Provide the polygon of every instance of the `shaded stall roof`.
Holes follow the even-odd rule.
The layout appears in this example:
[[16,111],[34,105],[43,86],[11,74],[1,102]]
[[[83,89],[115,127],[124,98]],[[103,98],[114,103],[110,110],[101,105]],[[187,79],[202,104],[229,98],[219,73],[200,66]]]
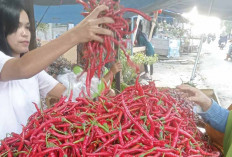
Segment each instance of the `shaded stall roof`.
[[62,5],[50,6],[46,6],[34,5],[34,11],[35,21],[38,22],[41,20],[42,23],[71,23],[76,24],[80,22],[84,17],[80,14],[83,10],[83,7],[80,5],[74,4],[76,5]]
[[[163,9],[168,10],[179,13],[187,12],[190,11],[195,5],[198,9],[199,13],[212,16],[216,16],[222,19],[231,20],[232,20],[232,1],[230,0],[121,0],[120,4],[126,7],[138,9],[144,12],[149,13],[150,13],[158,9]],[[62,13],[52,12],[48,13],[51,15],[58,18],[63,16],[64,13],[67,12],[67,16],[73,16],[73,14],[68,12],[72,11],[71,7],[74,3],[76,7],[77,5],[75,0],[34,0],[34,4],[39,5],[45,5],[49,6],[58,5],[62,5],[62,7],[56,9],[60,9],[65,5],[69,4],[67,5],[71,8],[67,8],[63,9]],[[79,7],[75,9],[78,15],[79,13],[83,11],[83,7]],[[35,9],[35,13],[36,15],[36,11]],[[130,16],[130,14],[127,15]]]

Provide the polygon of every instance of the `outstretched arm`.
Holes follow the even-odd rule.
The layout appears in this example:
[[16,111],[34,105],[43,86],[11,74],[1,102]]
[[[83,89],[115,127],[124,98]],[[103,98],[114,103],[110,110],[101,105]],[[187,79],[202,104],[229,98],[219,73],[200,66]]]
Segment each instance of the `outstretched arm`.
[[217,104],[214,100],[211,99],[200,90],[196,88],[186,85],[182,84],[184,85],[177,86],[177,90],[178,89],[186,94],[185,95],[189,100],[194,102],[200,106],[202,108],[203,112],[198,112],[198,113],[204,120],[206,122],[212,126],[212,127],[221,132],[225,132],[225,129],[229,113],[229,112],[227,109],[223,108]]
[[107,17],[98,18],[98,15],[103,11],[108,9],[108,7],[104,5],[100,5],[102,6],[97,7],[94,11],[75,27],[62,35],[58,38],[43,46],[31,51],[27,53],[21,58],[16,58],[8,60],[4,65],[1,71],[0,76],[1,81],[5,81],[12,80],[29,78],[38,73],[45,68],[60,56],[78,43],[87,42],[93,40],[103,42],[103,39],[99,36],[100,34],[105,35],[114,35],[110,30],[99,27],[99,24],[106,23],[112,23],[114,22],[111,18]]
[[185,84],[181,84],[183,85],[177,86],[178,87],[176,88],[183,92],[184,92],[186,97],[188,97],[188,99],[193,102],[194,102],[200,106],[204,112],[208,110],[211,106],[212,104],[212,100],[200,90],[198,89]]

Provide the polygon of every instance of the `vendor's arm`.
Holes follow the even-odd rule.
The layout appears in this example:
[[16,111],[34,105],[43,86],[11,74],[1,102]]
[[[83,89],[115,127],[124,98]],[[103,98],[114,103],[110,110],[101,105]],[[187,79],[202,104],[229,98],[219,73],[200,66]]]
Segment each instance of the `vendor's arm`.
[[46,98],[48,96],[54,97],[56,98],[60,98],[63,94],[65,92],[66,88],[63,84],[60,83],[55,79],[44,71],[42,71],[36,75],[39,83],[39,89],[41,97]]
[[229,112],[229,111],[219,106],[216,102],[211,99],[200,90],[198,89],[185,84],[183,84],[179,86],[176,88],[183,92],[184,92],[186,97],[188,97],[189,100],[197,104],[201,107],[202,111],[203,112],[199,113],[207,123],[209,123],[211,126],[219,131],[224,132]]
[[31,51],[27,53],[21,58],[13,58],[8,60],[4,65],[1,71],[0,76],[0,80],[3,81],[30,78],[44,69],[56,59],[78,43],[87,42],[93,40],[103,42],[103,39],[98,35],[114,35],[110,30],[99,27],[100,24],[105,23],[112,23],[114,22],[111,18],[107,17],[98,18],[99,13],[103,11],[109,8],[103,5],[102,5],[98,7],[88,16],[80,23],[75,27],[62,35],[58,38],[43,46]]
[[205,112],[198,112],[198,113],[204,120],[206,122],[211,126],[217,130],[221,132],[225,132],[226,125],[229,113],[229,110],[225,109],[220,106],[213,100],[210,108]]

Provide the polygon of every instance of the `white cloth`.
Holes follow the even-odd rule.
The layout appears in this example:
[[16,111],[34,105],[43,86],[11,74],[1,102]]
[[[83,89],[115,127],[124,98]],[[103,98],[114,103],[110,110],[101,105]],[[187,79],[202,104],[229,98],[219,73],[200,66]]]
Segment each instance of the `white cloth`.
[[[43,71],[28,79],[14,80],[4,82],[0,81],[0,135],[0,139],[5,138],[7,133],[15,132],[16,133],[22,133],[22,125],[27,125],[27,120],[29,116],[36,112],[36,108],[32,102],[36,103],[40,108],[40,97],[46,97],[47,93],[56,86],[58,82],[44,71]],[[0,51],[0,73],[2,68],[7,61],[13,57],[6,56],[6,55]]]

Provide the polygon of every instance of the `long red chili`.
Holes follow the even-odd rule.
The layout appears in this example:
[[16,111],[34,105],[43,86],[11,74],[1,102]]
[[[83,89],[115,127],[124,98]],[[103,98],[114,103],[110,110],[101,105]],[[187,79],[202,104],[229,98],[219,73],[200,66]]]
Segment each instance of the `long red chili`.
[[[145,131],[143,127],[142,129],[142,126],[136,121],[134,119],[130,113],[130,112],[126,106],[125,102],[124,101],[123,99],[122,104],[123,106],[127,114],[127,115],[130,119],[138,128],[146,137],[152,141],[155,141],[154,137],[152,137],[146,130]],[[122,96],[123,98],[123,95]]]

